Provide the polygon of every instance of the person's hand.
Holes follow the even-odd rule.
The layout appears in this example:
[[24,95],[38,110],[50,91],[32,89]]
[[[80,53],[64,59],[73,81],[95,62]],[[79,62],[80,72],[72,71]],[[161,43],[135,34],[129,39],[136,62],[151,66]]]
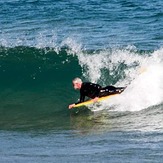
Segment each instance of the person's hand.
[[74,104],[70,104],[69,107],[69,109],[71,109],[76,105]]
[[99,98],[100,97],[95,97],[93,100],[92,98],[93,102],[97,102]]

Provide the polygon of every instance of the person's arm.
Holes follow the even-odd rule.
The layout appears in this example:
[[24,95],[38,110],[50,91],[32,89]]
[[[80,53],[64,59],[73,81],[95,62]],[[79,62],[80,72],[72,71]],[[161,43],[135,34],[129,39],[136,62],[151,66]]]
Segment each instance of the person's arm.
[[85,98],[85,96],[82,92],[81,90],[80,94],[80,98],[79,101],[74,104],[80,104],[78,103],[84,102]]
[[94,91],[94,98],[92,100],[93,102],[97,102],[99,98],[99,97],[101,86],[97,84],[95,84],[93,85],[94,89],[93,87]]
[[71,109],[76,105],[82,102],[84,102],[85,98],[85,96],[83,92],[81,90],[80,92],[80,97],[79,101],[73,104],[69,105],[69,109]]
[[93,85],[94,89],[93,87],[94,91],[94,98],[99,98],[100,90],[101,90],[101,86],[97,84],[95,84]]

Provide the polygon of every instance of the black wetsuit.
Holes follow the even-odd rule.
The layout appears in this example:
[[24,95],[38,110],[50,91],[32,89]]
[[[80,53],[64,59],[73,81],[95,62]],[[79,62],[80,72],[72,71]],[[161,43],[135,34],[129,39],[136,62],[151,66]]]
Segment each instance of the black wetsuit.
[[85,98],[85,96],[86,96],[93,99],[93,98],[97,97],[101,97],[109,95],[114,94],[120,93],[124,91],[125,87],[117,87],[117,88],[113,86],[107,86],[103,88],[100,85],[89,82],[83,82],[80,90],[80,98],[79,102],[75,103],[76,104],[83,102],[84,102]]

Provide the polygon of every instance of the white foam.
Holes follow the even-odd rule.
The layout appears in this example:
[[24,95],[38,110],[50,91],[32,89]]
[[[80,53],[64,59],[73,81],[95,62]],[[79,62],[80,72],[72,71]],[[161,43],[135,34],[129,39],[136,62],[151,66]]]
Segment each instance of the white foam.
[[139,75],[133,80],[124,93],[121,94],[120,97],[118,97],[113,101],[119,106],[115,109],[117,110],[124,111],[138,111],[155,105],[159,104],[163,102],[163,89],[162,85],[163,81],[163,66],[161,65],[152,65],[147,68],[146,71]]
[[163,79],[163,50],[162,48],[150,54],[145,54],[141,55],[136,51],[129,49],[116,49],[112,51],[103,51],[99,53],[95,53],[90,55],[82,53],[78,54],[79,63],[83,69],[83,75],[88,79],[93,82],[97,82],[101,77],[101,69],[105,68],[109,70],[115,76],[118,74],[114,74],[114,72],[118,66],[122,63],[126,65],[126,69],[124,69],[125,78],[121,78],[115,85],[120,86],[128,85],[127,89],[123,92],[120,96],[114,97],[105,102],[99,107],[94,106],[90,108],[94,110],[114,108],[115,110],[122,111],[138,111],[152,106],[157,105],[163,102],[163,85],[162,87]]
[[[161,48],[149,54],[150,53],[140,55],[140,54],[134,46],[129,46],[122,49],[118,48],[108,49],[102,50],[97,52],[95,51],[91,54],[86,53],[83,49],[81,45],[72,37],[65,38],[58,46],[58,40],[57,35],[55,31],[51,31],[50,36],[47,31],[38,33],[38,37],[33,40],[28,39],[20,38],[15,42],[15,40],[12,42],[9,37],[6,35],[0,39],[1,45],[6,47],[22,45],[33,46],[33,45],[38,48],[51,47],[56,51],[66,44],[71,50],[70,53],[78,57],[78,60],[83,72],[83,76],[88,80],[92,82],[99,82],[103,76],[102,71],[103,69],[107,70],[109,75],[105,74],[105,78],[112,77],[116,78],[118,74],[124,73],[124,77],[116,81],[115,86],[128,86],[126,90],[119,96],[113,98],[107,101],[102,103],[100,107],[99,106],[92,108],[95,110],[108,109],[113,108],[119,111],[138,111],[159,104],[163,102],[163,85],[162,87],[163,79],[163,48]],[[126,66],[124,69],[117,70],[122,63]],[[107,83],[103,83],[104,86],[109,84]]]

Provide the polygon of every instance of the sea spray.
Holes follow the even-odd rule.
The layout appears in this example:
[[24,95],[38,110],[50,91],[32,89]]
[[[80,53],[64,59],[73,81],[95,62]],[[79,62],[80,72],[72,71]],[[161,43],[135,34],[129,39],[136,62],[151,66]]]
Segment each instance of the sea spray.
[[163,71],[163,67],[160,65],[154,65],[147,68],[146,68],[145,72],[142,73],[135,78],[128,87],[125,92],[121,94],[119,98],[117,96],[116,100],[116,104],[118,104],[118,106],[116,109],[116,110],[123,111],[138,111],[152,106],[157,105],[163,102],[163,88],[161,83],[163,82],[163,74],[159,72]]
[[[40,81],[45,77],[54,81],[57,82],[65,76],[65,72],[71,71],[70,77],[66,72],[67,83],[71,83],[71,77],[79,76],[85,80],[83,81],[89,81],[101,84],[103,86],[109,85],[120,86],[127,86],[127,88],[119,97],[115,97],[111,100],[100,106],[94,107],[94,110],[103,109],[111,109],[121,111],[137,111],[162,103],[162,94],[163,90],[161,85],[162,81],[162,67],[163,59],[162,57],[163,49],[161,48],[152,52],[148,51],[141,52],[134,46],[120,47],[115,47],[107,49],[91,50],[86,50],[81,43],[70,37],[65,38],[60,45],[57,42],[57,35],[53,32],[49,38],[41,34],[36,38],[43,41],[36,43],[36,47],[15,46],[21,42],[17,42],[13,48],[1,46],[1,58],[3,58],[1,66],[2,75],[7,74],[6,68],[12,70],[12,74],[17,74],[19,68],[19,80],[28,81],[28,76],[39,83],[43,83]],[[76,101],[77,95],[73,97],[73,93],[69,96]],[[5,40],[3,40],[5,45],[9,46]],[[69,88],[68,95],[72,89]],[[49,78],[48,72],[50,72],[50,76]],[[50,47],[47,46],[49,42]],[[12,64],[7,64],[11,62],[12,60]],[[17,68],[13,65],[17,65]]]
[[[126,90],[120,95],[108,100],[103,106],[100,106],[100,110],[105,109],[113,108],[118,111],[138,111],[152,106],[157,105],[163,102],[163,88],[161,83],[163,83],[163,68],[162,64],[163,64],[161,56],[162,52],[162,49],[149,53],[147,53],[142,55],[135,50],[130,49],[126,48],[127,49],[117,49],[111,52],[106,50],[101,52],[91,54],[80,54],[78,57],[81,67],[83,67],[83,76],[87,79],[93,82],[98,82],[102,76],[106,78],[110,78],[110,83],[106,83],[100,82],[105,85],[113,83],[113,79],[117,79],[114,85],[117,86],[127,86]],[[99,105],[94,105],[92,110],[99,110]],[[108,70],[103,72],[103,69]],[[111,80],[110,75],[113,78]],[[101,73],[105,72],[105,74]]]

